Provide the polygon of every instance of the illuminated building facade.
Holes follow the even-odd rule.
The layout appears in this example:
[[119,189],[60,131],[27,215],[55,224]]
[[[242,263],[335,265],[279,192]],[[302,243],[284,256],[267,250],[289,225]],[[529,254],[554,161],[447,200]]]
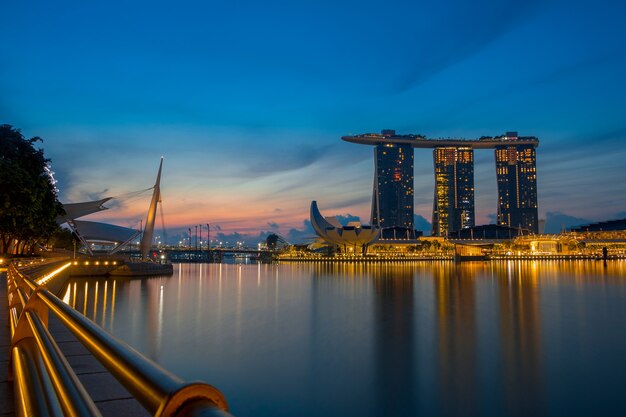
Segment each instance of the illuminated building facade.
[[473,149],[495,149],[498,193],[498,225],[523,229],[538,234],[537,186],[536,179],[536,150],[540,141],[535,137],[519,137],[515,131],[499,136],[484,136],[478,139],[443,138],[430,139],[418,134],[398,135],[392,130],[385,130],[380,133],[368,133],[341,137],[346,142],[374,146],[375,152],[375,168],[374,195],[372,209],[372,226],[381,227],[381,239],[389,238],[386,231],[404,228],[413,232],[413,148],[434,148],[435,172],[435,193],[433,217],[433,235],[448,236],[475,225],[473,162]]
[[433,150],[435,183],[433,206],[432,235],[437,236],[449,236],[452,232],[475,226],[474,187],[474,158],[473,149],[469,147],[438,147]]
[[[410,144],[387,143],[377,143],[374,148],[375,172],[371,221],[372,226],[380,228],[383,237],[408,237],[413,234],[414,199],[413,178],[414,163],[413,148]],[[382,136],[395,136],[395,131],[383,130]]]
[[[495,155],[498,195],[498,206],[497,217],[498,225],[526,229],[534,233],[538,233],[537,175],[536,168],[536,153],[535,146],[527,144],[512,144],[500,145],[495,147]],[[508,132],[504,137],[504,141],[518,141],[517,132]]]

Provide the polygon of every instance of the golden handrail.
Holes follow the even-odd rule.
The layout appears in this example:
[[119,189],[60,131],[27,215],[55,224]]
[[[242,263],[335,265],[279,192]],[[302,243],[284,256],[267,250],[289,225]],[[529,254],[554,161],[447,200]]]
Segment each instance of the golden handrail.
[[[16,306],[12,308],[14,315],[19,317],[16,327],[28,325],[34,336],[25,338],[12,329],[12,334],[21,338],[14,349],[14,369],[19,368],[15,375],[31,392],[32,401],[39,403],[44,401],[42,392],[50,394],[40,386],[45,384],[27,380],[36,366],[32,364],[42,358],[49,375],[56,385],[60,386],[57,391],[59,402],[66,415],[99,415],[98,409],[89,405],[90,398],[69,366],[46,328],[47,318],[43,321],[35,312],[44,307],[52,311],[75,336],[146,409],[155,416],[188,416],[225,417],[230,416],[225,398],[217,388],[203,382],[185,382],[107,332],[58,298],[48,290],[20,272],[15,266],[11,264],[8,275],[15,289],[10,297],[18,297],[23,311],[18,316]],[[32,338],[36,341],[37,352],[32,352]],[[48,415],[56,415],[56,407],[52,407]],[[29,308],[35,302],[40,303],[37,307]]]

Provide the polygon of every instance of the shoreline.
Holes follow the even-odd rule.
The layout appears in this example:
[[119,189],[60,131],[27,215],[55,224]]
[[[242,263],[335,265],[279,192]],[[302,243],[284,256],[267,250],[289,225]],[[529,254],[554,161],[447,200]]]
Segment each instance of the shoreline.
[[[436,256],[406,257],[403,256],[393,257],[372,257],[368,256],[342,257],[281,257],[277,258],[277,262],[306,262],[329,263],[373,263],[396,262],[439,262],[444,261],[465,262],[478,261],[482,262],[503,261],[523,261],[527,260],[538,261],[577,261],[581,260],[596,261],[605,261],[604,259],[595,255],[492,255],[481,257],[466,257],[456,258],[451,255]],[[622,256],[609,256],[606,261],[621,260],[626,259],[626,255]]]

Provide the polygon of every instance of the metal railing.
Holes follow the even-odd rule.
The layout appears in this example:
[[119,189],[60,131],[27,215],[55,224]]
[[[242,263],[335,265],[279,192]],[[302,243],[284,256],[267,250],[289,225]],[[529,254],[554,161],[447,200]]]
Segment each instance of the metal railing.
[[19,416],[101,416],[100,412],[72,369],[47,328],[49,311],[53,312],[59,319],[92,354],[152,415],[160,417],[204,416],[209,417],[230,416],[225,398],[217,388],[203,382],[185,382],[149,359],[125,343],[117,339],[54,295],[49,290],[18,270],[12,263],[7,272],[7,287],[11,333],[11,361],[14,383],[16,410]]

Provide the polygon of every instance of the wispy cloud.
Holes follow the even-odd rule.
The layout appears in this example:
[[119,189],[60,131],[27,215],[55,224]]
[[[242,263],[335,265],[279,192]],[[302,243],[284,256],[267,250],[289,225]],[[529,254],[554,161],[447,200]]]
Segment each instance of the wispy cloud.
[[319,146],[303,145],[291,147],[292,146],[279,145],[281,146],[268,149],[258,149],[255,145],[246,150],[241,150],[241,157],[247,161],[246,170],[249,174],[255,177],[269,175],[280,172],[290,171],[305,168],[319,161],[325,157],[329,150],[329,146]]
[[464,60],[480,51],[486,46],[528,19],[540,11],[543,2],[536,0],[523,1],[507,0],[484,0],[480,1],[450,0],[442,7],[429,10],[424,9],[422,15],[418,17],[420,24],[416,26],[420,29],[416,35],[416,47],[409,52],[417,58],[412,68],[392,83],[390,87],[393,93],[401,93],[416,86],[446,68]]

